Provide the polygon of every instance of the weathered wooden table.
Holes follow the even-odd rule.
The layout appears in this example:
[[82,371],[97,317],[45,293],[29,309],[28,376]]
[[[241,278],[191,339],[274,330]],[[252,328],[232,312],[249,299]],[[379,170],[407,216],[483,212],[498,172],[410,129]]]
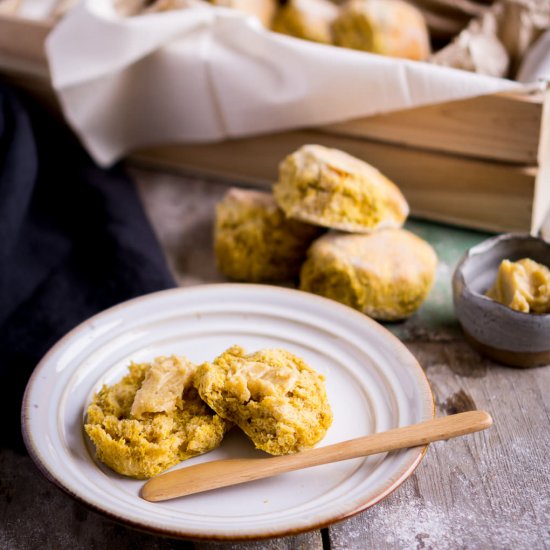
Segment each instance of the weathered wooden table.
[[[223,549],[286,549],[337,550],[397,548],[472,549],[550,548],[550,367],[523,370],[503,367],[481,357],[467,346],[454,319],[451,300],[450,279],[454,265],[465,249],[486,237],[482,234],[411,221],[410,228],[427,239],[436,247],[440,260],[437,284],[421,311],[408,322],[387,326],[403,340],[425,369],[435,394],[438,414],[443,415],[477,408],[486,409],[494,416],[495,425],[491,430],[451,441],[432,444],[414,475],[382,502],[357,516],[329,528],[294,537],[247,543],[197,543],[171,540],[140,533],[114,523],[86,509],[46,481],[28,457],[6,449],[0,451],[0,549],[67,548],[166,549],[170,548]],[[149,215],[179,283],[184,286],[224,280],[215,268],[211,242],[214,206],[227,188],[223,184],[143,171],[134,171]]]

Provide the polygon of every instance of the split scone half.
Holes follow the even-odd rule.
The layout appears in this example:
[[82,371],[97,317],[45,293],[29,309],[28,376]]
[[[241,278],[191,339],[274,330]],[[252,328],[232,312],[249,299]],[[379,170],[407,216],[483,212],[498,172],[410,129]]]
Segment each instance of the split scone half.
[[200,398],[192,382],[197,367],[182,356],[158,357],[151,363],[131,364],[127,375],[119,382],[111,386],[104,386],[94,397],[87,411],[85,430],[95,446],[98,459],[120,474],[140,479],[152,477],[183,460],[209,451],[217,447],[231,424],[212,411]]
[[340,233],[330,233],[316,240],[308,252],[308,257],[301,270],[300,289],[341,302],[376,319],[390,321],[403,319],[414,313],[426,298],[434,282],[437,265],[437,257],[431,246],[422,239],[403,229],[387,229],[367,235],[356,235]]
[[323,376],[308,366],[304,361],[284,349],[266,349],[248,354],[240,346],[233,346],[211,362],[205,363],[198,368],[195,383],[200,395],[205,402],[222,417],[238,425],[250,438],[257,448],[274,455],[294,453],[313,446],[323,438],[332,422],[332,413],[326,393]]
[[241,189],[231,188],[217,206],[214,236],[214,249],[219,270],[232,280],[252,282],[289,280],[297,277],[309,246],[320,233],[319,228],[294,220],[289,220],[278,206],[270,193]]
[[409,214],[409,207],[398,187],[374,167],[344,152],[318,145],[305,145],[285,158],[279,166],[279,178],[273,189],[276,201],[288,217],[317,225],[349,232],[366,233],[385,227],[401,227]]

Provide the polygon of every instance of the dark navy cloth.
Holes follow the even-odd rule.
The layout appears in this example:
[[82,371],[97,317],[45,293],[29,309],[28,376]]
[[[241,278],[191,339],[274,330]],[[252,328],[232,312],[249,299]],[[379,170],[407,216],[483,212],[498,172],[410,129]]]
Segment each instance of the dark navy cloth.
[[20,407],[25,384],[40,358],[65,333],[93,314],[122,301],[146,293],[175,286],[164,257],[145,215],[134,185],[119,167],[104,171],[94,164],[67,129],[38,107],[0,83],[0,417],[7,430],[0,438],[3,446],[20,446]]

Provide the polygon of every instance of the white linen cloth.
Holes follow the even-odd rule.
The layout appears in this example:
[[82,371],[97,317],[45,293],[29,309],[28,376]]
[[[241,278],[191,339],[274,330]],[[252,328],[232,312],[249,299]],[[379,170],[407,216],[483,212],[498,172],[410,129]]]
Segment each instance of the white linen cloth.
[[518,71],[517,80],[524,83],[530,83],[539,80],[550,84],[550,29],[543,33],[526,54]]
[[47,40],[47,51],[53,82],[67,119],[97,162],[107,166],[134,149],[148,145],[175,142],[190,143],[209,142],[301,127],[308,127],[396,110],[519,88],[518,83],[424,63],[385,57],[305,41],[274,33],[262,28],[258,21],[233,10],[209,6],[123,18],[116,14],[110,0],[84,0],[57,25]]

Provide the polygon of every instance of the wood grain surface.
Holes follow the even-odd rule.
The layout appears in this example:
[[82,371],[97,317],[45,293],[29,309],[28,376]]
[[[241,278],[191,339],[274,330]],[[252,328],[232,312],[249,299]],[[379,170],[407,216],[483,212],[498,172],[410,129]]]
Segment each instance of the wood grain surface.
[[[421,107],[398,112],[347,121],[326,126],[321,130],[343,135],[359,137],[458,154],[478,158],[530,165],[537,164],[543,105],[541,91],[531,94],[497,94],[493,96],[483,96]],[[477,127],[477,133],[472,132],[473,127]]]
[[[77,503],[46,481],[27,456],[10,449],[0,449],[0,549],[88,548],[109,549],[283,550],[440,549],[529,549],[550,548],[550,403],[550,368],[516,369],[503,367],[482,358],[465,343],[452,315],[448,287],[453,266],[463,249],[485,236],[413,221],[411,228],[433,242],[440,257],[437,286],[421,311],[407,322],[387,326],[403,340],[425,369],[435,394],[438,416],[479,408],[486,410],[493,416],[494,426],[489,430],[450,441],[432,444],[414,475],[383,501],[361,514],[323,530],[288,538],[246,543],[220,543],[177,541],[140,533],[107,520]],[[180,284],[189,285],[223,280],[215,268],[211,243],[214,206],[227,188],[221,184],[141,171],[134,173],[146,203],[146,209]]]

